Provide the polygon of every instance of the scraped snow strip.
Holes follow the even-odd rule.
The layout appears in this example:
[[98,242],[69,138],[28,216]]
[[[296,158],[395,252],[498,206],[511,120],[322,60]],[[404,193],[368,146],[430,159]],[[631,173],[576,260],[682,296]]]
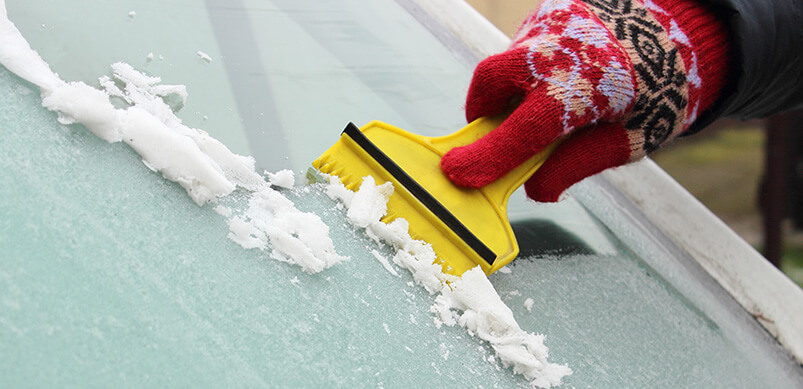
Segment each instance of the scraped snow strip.
[[[417,283],[436,296],[431,311],[436,314],[435,322],[439,326],[443,324],[450,326],[459,325],[467,329],[469,333],[489,343],[503,365],[522,375],[533,385],[546,388],[562,384],[562,378],[573,373],[568,366],[548,362],[548,349],[544,344],[544,336],[528,333],[519,327],[510,309],[505,304],[479,266],[467,271],[460,277],[443,273],[442,268],[436,261],[436,256],[431,246],[424,242],[409,237],[407,221],[399,217],[387,225],[379,220],[387,212],[387,201],[394,191],[390,182],[377,186],[372,176],[366,176],[356,193],[349,191],[336,176],[325,176],[330,180],[325,190],[329,196],[340,201],[348,208],[347,217],[352,224],[365,229],[366,235],[375,240],[392,246],[396,251],[393,261],[399,266],[408,269]],[[374,255],[381,261],[377,251]],[[496,360],[492,356],[489,361]]]
[[[99,79],[100,90],[81,82],[64,82],[31,47],[14,25],[8,20],[4,0],[0,0],[0,64],[40,89],[43,106],[57,113],[59,123],[66,124],[79,123],[107,142],[125,142],[140,155],[148,168],[181,185],[199,206],[229,194],[239,187],[251,192],[247,210],[239,212],[220,205],[214,210],[229,220],[229,238],[247,249],[271,249],[271,256],[282,261],[298,265],[306,272],[315,273],[339,263],[345,258],[336,254],[327,226],[317,216],[299,211],[292,202],[269,186],[292,188],[294,184],[292,171],[268,173],[271,183],[266,182],[255,170],[254,158],[234,154],[224,145],[202,130],[186,127],[174,113],[186,104],[188,95],[184,85],[162,85],[159,77],[148,76],[123,63],[112,64],[113,77],[104,76]],[[111,102],[111,98],[122,100],[128,107],[116,108]]]

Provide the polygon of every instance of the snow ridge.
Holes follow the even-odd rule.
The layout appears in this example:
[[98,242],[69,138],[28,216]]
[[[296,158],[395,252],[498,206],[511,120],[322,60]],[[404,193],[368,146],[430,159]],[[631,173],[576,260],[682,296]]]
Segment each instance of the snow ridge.
[[467,271],[460,277],[444,273],[441,266],[436,262],[436,255],[428,243],[411,238],[408,232],[409,223],[399,217],[387,225],[379,220],[387,212],[387,201],[393,193],[393,186],[390,181],[377,186],[373,177],[365,176],[360,187],[356,193],[347,189],[336,176],[327,175],[329,182],[325,191],[330,197],[343,203],[348,208],[347,217],[354,226],[364,228],[366,235],[377,242],[390,245],[396,252],[392,259],[395,264],[410,271],[415,281],[431,294],[436,295],[434,304],[430,310],[436,315],[435,322],[438,327],[444,324],[448,326],[461,325],[471,334],[489,343],[504,366],[512,368],[514,372],[523,376],[534,386],[548,388],[562,384],[562,378],[573,373],[568,366],[550,363],[548,359],[548,349],[544,344],[545,336],[529,333],[521,329],[509,307],[505,304],[479,266]]

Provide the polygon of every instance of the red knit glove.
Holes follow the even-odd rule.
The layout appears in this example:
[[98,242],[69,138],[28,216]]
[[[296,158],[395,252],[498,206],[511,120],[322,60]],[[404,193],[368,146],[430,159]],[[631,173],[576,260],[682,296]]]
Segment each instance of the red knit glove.
[[713,104],[725,82],[729,38],[723,24],[708,10],[692,0],[547,0],[524,23],[507,51],[487,58],[477,66],[467,97],[466,112],[468,121],[509,111],[515,102],[519,104],[499,127],[475,143],[449,151],[440,162],[443,170],[458,186],[481,187],[495,180],[560,138],[567,138],[525,185],[528,197],[538,201],[555,202],[565,189],[584,178],[606,169],[640,159],[685,131],[698,115]]

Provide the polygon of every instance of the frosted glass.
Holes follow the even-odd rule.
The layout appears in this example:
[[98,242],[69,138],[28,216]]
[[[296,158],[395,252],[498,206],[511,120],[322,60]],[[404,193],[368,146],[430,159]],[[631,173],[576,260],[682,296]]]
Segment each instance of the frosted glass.
[[[31,44],[64,80],[80,80],[95,86],[100,75],[110,74],[110,64],[121,60],[140,70],[161,77],[164,84],[186,84],[190,98],[179,114],[186,125],[204,129],[235,152],[256,157],[259,167],[274,170],[285,168],[305,170],[316,157],[336,140],[339,133],[349,121],[361,124],[377,119],[423,134],[446,134],[464,125],[463,98],[471,72],[394,1],[373,1],[219,0],[123,1],[85,0],[68,2],[47,0],[7,0],[8,15]],[[200,50],[213,58],[209,63],[197,55]],[[81,18],[78,24],[69,16]]]
[[[489,360],[490,349],[460,329],[433,326],[432,297],[410,283],[410,276],[392,277],[370,253],[376,246],[351,228],[329,199],[316,191],[287,193],[299,208],[315,211],[329,224],[338,252],[352,258],[315,276],[268,258],[267,253],[243,249],[227,238],[226,221],[207,207],[197,207],[180,187],[147,170],[127,145],[104,143],[79,126],[57,126],[54,115],[40,108],[38,94],[0,68],[0,360],[0,386],[244,386],[523,387],[527,384]],[[187,124],[206,130],[238,152],[255,155],[261,167],[302,169],[335,139],[345,122],[381,119],[420,133],[446,133],[462,124],[461,106],[471,70],[393,1],[191,1],[7,1],[10,18],[63,79],[94,82],[114,61],[125,61],[172,84],[187,84],[190,99],[179,114]],[[582,192],[599,192],[593,183],[584,183],[575,197],[550,207],[526,202],[519,192],[511,203],[511,219],[524,248],[508,274],[498,272],[491,279],[526,331],[546,334],[551,360],[574,368],[566,387],[803,387],[800,368],[726,297],[710,294],[661,246],[640,238],[619,209]],[[211,63],[199,58],[197,50],[211,55]],[[81,24],[66,15],[80,15]]]
[[[235,152],[247,155],[251,154],[241,117],[235,105],[235,100],[214,33],[209,23],[208,10],[204,3],[199,1],[161,1],[157,0],[123,1],[84,0],[79,1],[29,0],[6,0],[8,15],[31,45],[65,81],[83,81],[90,85],[98,86],[98,77],[111,74],[110,64],[124,61],[139,70],[162,78],[163,84],[187,85],[191,95],[181,112],[184,123],[192,127],[205,128]],[[212,61],[206,62],[198,56],[198,50],[212,57]]]
[[319,274],[309,276],[298,268],[268,258],[267,253],[244,249],[228,239],[226,220],[207,207],[197,207],[180,186],[167,182],[143,166],[134,152],[122,144],[107,144],[79,126],[58,126],[54,115],[40,107],[38,95],[0,68],[0,188],[0,379],[1,387],[127,387],[160,386],[182,387],[279,386],[331,387],[380,386],[396,387],[513,386],[524,384],[511,373],[483,360],[490,350],[458,328],[435,328],[431,312],[432,298],[407,275],[392,277],[370,253],[375,244],[350,228],[327,196],[308,192],[297,203],[316,207],[332,229],[338,251],[351,255],[351,259]]
[[[537,328],[546,333],[550,354],[565,358],[575,373],[564,380],[567,387],[620,387],[663,388],[698,387],[703,388],[778,387],[793,388],[801,382],[799,368],[783,362],[784,354],[773,355],[772,350],[754,350],[755,337],[733,337],[733,330],[720,328],[731,323],[717,322],[674,290],[649,268],[625,254],[611,256],[580,255],[517,259],[511,268],[512,274],[496,274],[491,277],[497,290],[516,313],[519,323],[526,328]],[[531,312],[524,308],[526,299],[532,299]]]
[[[392,276],[369,254],[376,246],[350,227],[328,198],[316,191],[288,193],[300,209],[313,210],[329,223],[338,251],[352,258],[322,273],[308,276],[297,268],[267,258],[264,252],[244,250],[228,239],[226,222],[208,207],[196,207],[182,189],[146,169],[126,146],[104,143],[79,126],[58,126],[53,115],[38,106],[38,96],[4,70],[0,71],[0,126],[3,130],[0,166],[0,240],[0,303],[0,382],[5,386],[131,386],[154,385],[187,386],[389,386],[517,386],[525,384],[486,359],[491,353],[483,344],[456,328],[435,328],[429,309],[433,299],[410,281],[409,275]],[[717,325],[665,285],[640,262],[622,253],[615,255],[584,255],[517,259],[510,274],[498,273],[491,279],[526,330],[546,333],[553,361],[572,365],[575,373],[566,379],[568,385],[599,387],[628,385],[658,387],[696,386],[713,387],[790,387],[796,377],[769,363],[758,363],[723,336]],[[526,299],[534,299],[528,311]]]

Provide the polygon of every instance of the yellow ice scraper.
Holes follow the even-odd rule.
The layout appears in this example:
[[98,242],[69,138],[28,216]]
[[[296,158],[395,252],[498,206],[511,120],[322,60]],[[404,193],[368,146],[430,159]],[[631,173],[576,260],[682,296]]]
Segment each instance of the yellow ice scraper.
[[410,236],[430,243],[446,272],[458,275],[480,264],[486,274],[491,274],[507,264],[517,256],[519,248],[507,216],[507,203],[510,195],[540,167],[557,145],[553,144],[495,182],[478,189],[463,188],[453,184],[441,170],[439,163],[445,153],[455,147],[470,144],[496,128],[504,118],[481,118],[452,134],[440,137],[428,137],[417,135],[379,121],[373,121],[359,128],[350,123],[342,133],[340,140],[313,162],[314,167],[324,173],[338,176],[347,188],[356,191],[365,176],[371,175],[379,186],[388,181],[393,183],[395,190],[388,203],[388,212],[382,221],[388,224],[398,217],[408,220]]

